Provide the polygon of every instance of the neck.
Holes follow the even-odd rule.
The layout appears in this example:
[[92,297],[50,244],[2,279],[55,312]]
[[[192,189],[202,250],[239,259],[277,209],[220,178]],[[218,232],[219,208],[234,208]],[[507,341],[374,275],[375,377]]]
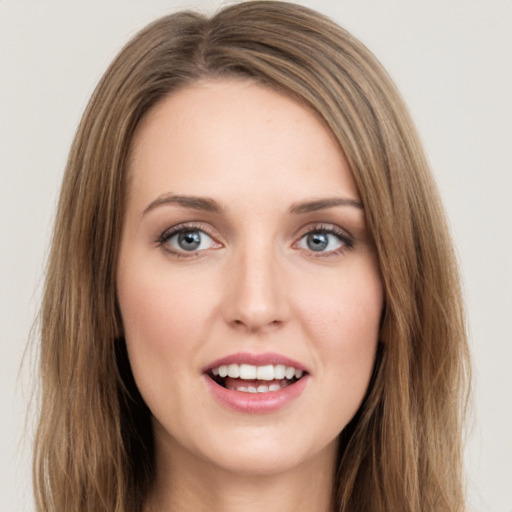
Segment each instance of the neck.
[[252,512],[256,510],[264,510],[270,512],[334,512],[333,491],[333,482],[336,459],[336,442],[302,464],[282,472],[271,474],[244,474],[219,467],[211,462],[192,457],[185,453],[180,453],[180,448],[173,445],[173,455],[168,457],[160,451],[157,461],[156,481],[148,500],[146,512]]

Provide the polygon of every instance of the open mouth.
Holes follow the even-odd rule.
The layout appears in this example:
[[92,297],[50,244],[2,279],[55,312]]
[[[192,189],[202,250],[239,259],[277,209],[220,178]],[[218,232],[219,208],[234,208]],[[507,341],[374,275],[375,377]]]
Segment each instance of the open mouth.
[[308,374],[302,370],[280,364],[276,365],[270,365],[258,366],[247,364],[230,364],[220,366],[212,369],[207,372],[208,376],[219,385],[227,389],[241,392],[252,393],[262,393],[275,392],[293,384]]

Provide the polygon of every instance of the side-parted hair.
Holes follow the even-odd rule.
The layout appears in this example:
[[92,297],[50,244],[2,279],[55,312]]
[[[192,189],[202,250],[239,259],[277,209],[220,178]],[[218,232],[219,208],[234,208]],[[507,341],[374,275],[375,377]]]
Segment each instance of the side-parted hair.
[[149,411],[138,394],[128,363],[116,293],[116,271],[127,184],[131,140],[142,117],[167,95],[199,80],[223,78],[249,79],[296,99],[320,117],[341,146],[356,181],[378,257],[385,294],[379,354],[372,382],[363,406],[341,434],[335,487],[337,512],[462,511],[464,507],[461,436],[468,386],[468,355],[458,271],[441,203],[418,137],[400,95],[381,65],[365,46],[331,20],[305,7],[277,1],[255,1],[229,6],[210,17],[187,11],[163,17],[145,28],[126,45],[103,76],[86,109],[73,142],[63,182],[48,264],[40,321],[40,416],[35,445],[34,470],[35,495],[38,512],[141,512],[154,476],[154,448]]

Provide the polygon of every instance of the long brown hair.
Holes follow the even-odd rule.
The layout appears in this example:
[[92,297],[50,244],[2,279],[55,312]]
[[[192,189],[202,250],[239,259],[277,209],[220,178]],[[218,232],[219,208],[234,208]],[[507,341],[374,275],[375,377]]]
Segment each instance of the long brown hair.
[[60,198],[49,260],[40,319],[41,412],[35,447],[34,478],[38,512],[140,512],[154,475],[154,451],[149,412],[138,394],[127,360],[116,297],[115,274],[132,136],[142,116],[164,96],[201,78],[234,76],[249,79],[290,95],[321,116],[343,149],[357,183],[380,264],[385,294],[378,362],[367,398],[356,416],[342,433],[336,482],[336,505],[338,511],[461,511],[464,507],[461,458],[461,431],[468,380],[468,357],[458,271],[440,200],[415,129],[398,92],[377,60],[360,42],[330,20],[309,9],[285,2],[257,1],[228,6],[210,18],[189,11],[163,17],[143,30],[123,49],[102,78],[84,114],[71,149]]

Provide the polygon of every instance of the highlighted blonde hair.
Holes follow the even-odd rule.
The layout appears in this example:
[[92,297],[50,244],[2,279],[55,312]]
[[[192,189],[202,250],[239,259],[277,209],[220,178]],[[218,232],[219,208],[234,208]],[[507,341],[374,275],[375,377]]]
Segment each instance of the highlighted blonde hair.
[[363,406],[341,434],[337,474],[334,479],[336,510],[348,512],[462,511],[464,507],[461,458],[461,431],[468,380],[468,356],[458,272],[440,200],[415,129],[397,90],[375,57],[355,38],[327,18],[307,8],[281,2],[252,1],[227,7],[210,18],[187,11],[161,18],[140,32],[120,53],[101,80],[83,116],[70,153],[59,202],[41,312],[41,388],[40,419],[35,446],[34,479],[38,512],[141,512],[154,476],[154,450],[149,411],[136,390],[126,356],[121,321],[117,304],[115,276],[123,214],[131,140],[141,117],[165,96],[203,78],[236,77],[253,80],[297,99],[321,117],[342,148],[356,180],[378,256],[385,293],[379,355],[372,382]]

